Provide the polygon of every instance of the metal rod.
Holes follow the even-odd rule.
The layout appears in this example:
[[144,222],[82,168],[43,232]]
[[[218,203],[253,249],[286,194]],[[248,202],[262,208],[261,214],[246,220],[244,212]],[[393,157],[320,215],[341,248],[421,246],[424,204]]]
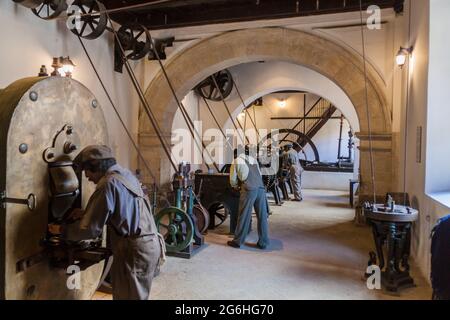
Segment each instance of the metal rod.
[[[324,118],[322,117],[272,117],[271,120],[296,120],[300,119],[305,120],[319,120]],[[340,119],[340,117],[330,117],[330,119]]]
[[[303,111],[303,119],[306,119],[306,94],[304,94],[304,98]],[[306,121],[303,121],[303,134],[306,134]]]
[[340,120],[340,127],[338,143],[338,158],[337,156],[338,163],[341,159],[341,146],[342,140],[343,124],[343,115],[341,115]]

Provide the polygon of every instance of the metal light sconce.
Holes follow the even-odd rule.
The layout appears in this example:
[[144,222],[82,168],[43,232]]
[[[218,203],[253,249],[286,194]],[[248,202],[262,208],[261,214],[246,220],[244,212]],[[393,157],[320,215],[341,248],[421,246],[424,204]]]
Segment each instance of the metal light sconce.
[[62,58],[61,62],[62,66],[62,67],[59,71],[65,75],[67,77],[71,78],[72,76],[72,74],[76,65],[73,63],[69,56]]
[[397,65],[401,68],[405,65],[407,57],[408,57],[412,54],[413,48],[413,47],[408,48],[400,47],[400,48],[396,56],[396,61]]
[[54,57],[53,60],[52,66],[54,70],[53,71],[51,74],[51,76],[59,76],[61,75],[59,71],[62,67],[62,64],[60,60],[61,58],[62,57],[58,58]]
[[53,61],[52,66],[54,70],[51,74],[51,76],[63,76],[71,78],[75,67],[76,66],[70,58],[68,55],[67,57],[63,57],[53,58]]

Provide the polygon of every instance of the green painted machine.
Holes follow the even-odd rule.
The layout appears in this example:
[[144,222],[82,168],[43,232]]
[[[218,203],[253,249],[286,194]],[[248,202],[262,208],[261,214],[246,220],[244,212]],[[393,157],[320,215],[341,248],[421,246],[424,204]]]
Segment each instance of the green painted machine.
[[193,180],[189,178],[190,165],[185,163],[179,164],[179,172],[176,174],[172,183],[175,196],[175,206],[165,208],[160,210],[155,217],[155,219],[158,230],[165,238],[167,254],[178,257],[189,259],[200,247],[204,245],[204,238],[198,225],[196,216],[194,212],[196,197],[193,188]]

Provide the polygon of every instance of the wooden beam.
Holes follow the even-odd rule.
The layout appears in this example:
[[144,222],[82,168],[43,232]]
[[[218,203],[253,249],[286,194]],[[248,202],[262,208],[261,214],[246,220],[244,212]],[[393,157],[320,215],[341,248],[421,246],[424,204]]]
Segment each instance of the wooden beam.
[[[297,8],[297,1],[291,0],[266,0],[258,2],[254,0],[171,0],[163,2],[159,1],[129,0],[102,0],[108,9],[116,9],[136,5],[148,3],[148,5],[110,14],[112,19],[121,24],[133,22],[138,22],[150,29],[162,29],[200,25],[270,19],[276,19],[346,12],[359,11],[359,0],[301,0]],[[370,5],[377,5],[381,8],[400,8],[404,0],[380,0],[370,1],[364,0],[363,5],[364,11]]]

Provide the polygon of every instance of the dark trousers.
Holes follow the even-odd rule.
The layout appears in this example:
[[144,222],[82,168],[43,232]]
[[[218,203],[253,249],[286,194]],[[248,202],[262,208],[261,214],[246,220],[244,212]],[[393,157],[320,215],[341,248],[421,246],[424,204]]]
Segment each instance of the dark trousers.
[[259,237],[258,244],[262,246],[266,246],[269,244],[268,231],[268,211],[266,195],[264,187],[259,189],[250,191],[246,190],[241,190],[239,205],[239,212],[237,224],[235,232],[234,241],[240,245],[244,243],[250,227],[252,216],[252,212],[254,207],[256,212],[258,225],[258,235]]

